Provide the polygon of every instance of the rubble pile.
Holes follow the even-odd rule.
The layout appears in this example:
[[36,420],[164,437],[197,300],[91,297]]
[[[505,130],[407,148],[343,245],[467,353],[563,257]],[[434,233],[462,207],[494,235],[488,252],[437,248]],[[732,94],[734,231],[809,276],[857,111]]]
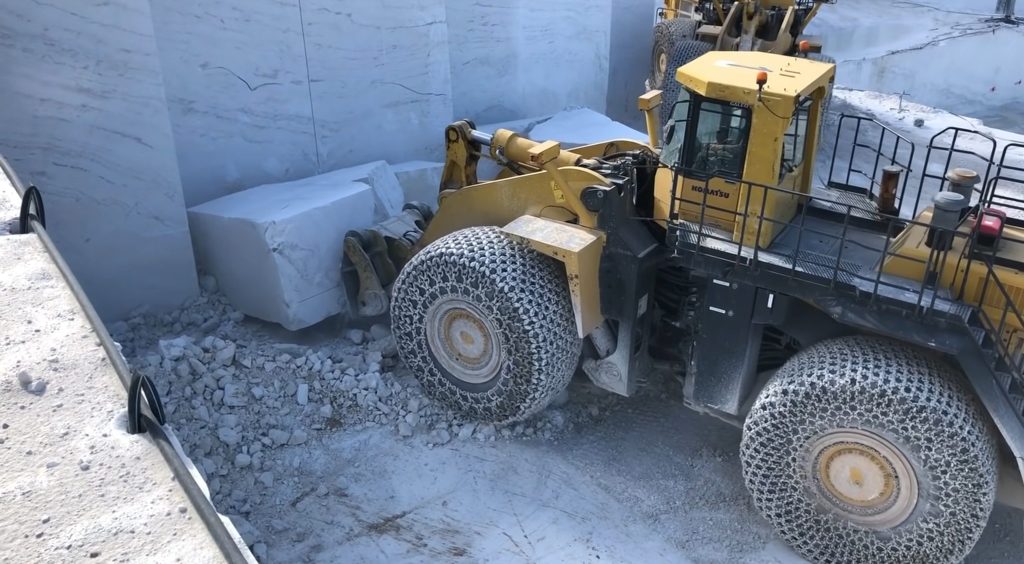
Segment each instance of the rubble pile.
[[387,427],[404,440],[417,440],[433,446],[460,440],[492,441],[520,437],[554,439],[576,425],[600,416],[616,398],[590,390],[575,391],[572,403],[565,398],[530,421],[501,427],[462,421],[423,395],[416,379],[402,366],[389,327],[380,324],[364,329],[347,329],[337,336],[311,346],[279,342],[267,335],[263,326],[235,311],[215,289],[216,283],[206,277],[202,296],[178,311],[162,315],[137,315],[110,328],[130,366],[151,378],[161,396],[171,425],[209,486],[214,504],[224,514],[247,514],[271,492],[277,479],[289,479],[302,471],[281,453],[286,447],[311,443],[324,434],[357,431],[375,426]]

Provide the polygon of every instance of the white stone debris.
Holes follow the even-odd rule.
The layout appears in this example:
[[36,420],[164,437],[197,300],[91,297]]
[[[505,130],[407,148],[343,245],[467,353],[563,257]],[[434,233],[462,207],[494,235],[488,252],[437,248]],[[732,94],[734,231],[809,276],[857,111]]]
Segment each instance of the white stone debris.
[[345,338],[357,345],[363,344],[366,338],[366,334],[363,330],[359,329],[350,329],[344,332]]
[[199,282],[202,289],[205,293],[210,294],[216,293],[218,288],[216,279],[213,275],[206,274],[199,277]]
[[[205,293],[181,309],[167,314],[138,316],[112,326],[131,367],[153,379],[165,405],[171,425],[208,484],[214,505],[224,514],[245,517],[256,507],[277,503],[274,492],[280,484],[309,483],[313,490],[324,480],[310,468],[322,439],[336,433],[357,433],[376,427],[391,429],[398,437],[439,447],[456,439],[486,441],[533,437],[554,440],[570,428],[591,419],[587,404],[606,399],[606,394],[546,411],[525,423],[501,427],[461,420],[424,396],[418,382],[401,363],[388,325],[376,324],[366,330],[339,328],[336,334],[309,345],[281,342],[269,336],[261,322],[239,315],[222,294]],[[259,540],[258,532],[242,520],[249,546]]]
[[31,393],[37,395],[41,395],[46,392],[47,382],[44,380],[34,380],[25,388]]
[[224,391],[223,402],[225,406],[234,407],[241,407],[247,405],[248,400],[245,389],[242,385],[230,383],[224,384]]
[[23,370],[18,372],[16,378],[20,385],[27,388],[33,381],[32,377],[27,371]]
[[45,392],[48,384],[46,380],[33,377],[29,372],[22,370],[17,373],[15,379],[24,390],[32,394],[42,396]]

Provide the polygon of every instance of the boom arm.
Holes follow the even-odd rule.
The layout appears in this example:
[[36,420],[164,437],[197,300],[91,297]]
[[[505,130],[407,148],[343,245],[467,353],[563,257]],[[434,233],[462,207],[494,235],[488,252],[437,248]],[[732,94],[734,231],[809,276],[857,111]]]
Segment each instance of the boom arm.
[[559,149],[555,153],[550,146],[551,142],[543,143],[524,138],[512,131],[500,128],[492,135],[476,130],[471,122],[463,120],[450,124],[446,130],[446,163],[442,175],[441,190],[456,190],[478,183],[477,166],[485,145],[489,148],[488,157],[516,173],[535,172],[545,169],[550,162],[556,167],[582,166],[594,163],[574,152]]
[[472,122],[460,121],[449,126],[446,131],[447,147],[446,164],[442,176],[442,191],[458,190],[478,183],[476,167],[484,145],[490,147],[490,157],[516,173],[546,171],[551,175],[553,181],[550,186],[556,202],[573,211],[580,219],[581,224],[593,227],[590,214],[580,200],[577,190],[571,188],[560,168],[594,165],[595,162],[571,151],[562,150],[556,141],[539,142],[524,138],[510,130],[498,129],[493,136],[474,129]]

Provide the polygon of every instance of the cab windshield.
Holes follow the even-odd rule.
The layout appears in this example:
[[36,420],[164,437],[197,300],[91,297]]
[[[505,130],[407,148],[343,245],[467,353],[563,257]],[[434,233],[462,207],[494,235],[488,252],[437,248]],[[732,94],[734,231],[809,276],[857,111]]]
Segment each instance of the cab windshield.
[[750,126],[750,112],[749,108],[727,102],[705,98],[683,88],[673,108],[672,116],[667,126],[667,140],[661,158],[663,164],[678,169],[688,177],[701,178],[716,176],[742,178],[743,169]]

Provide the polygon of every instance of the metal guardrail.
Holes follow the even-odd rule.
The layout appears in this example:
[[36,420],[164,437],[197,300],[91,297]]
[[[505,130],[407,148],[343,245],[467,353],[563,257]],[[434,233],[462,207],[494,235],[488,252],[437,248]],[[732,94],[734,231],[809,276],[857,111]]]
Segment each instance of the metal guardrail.
[[[913,165],[916,153],[916,147],[913,142],[873,118],[846,114],[840,114],[827,183],[828,187],[859,193],[866,196],[870,199],[878,196],[877,190],[881,188],[880,179],[883,168],[887,166],[897,166],[904,170],[895,203],[897,210],[901,210],[909,181],[914,171]],[[865,154],[869,160],[873,157],[873,164],[869,170],[861,169],[857,157]],[[852,138],[849,143],[839,145],[844,136],[850,134],[852,129]],[[878,138],[875,144],[864,141],[865,137],[874,137],[877,133]],[[837,171],[837,163],[841,164]]]
[[1008,221],[1019,226],[1024,226],[1024,166],[1010,164],[1013,161],[1024,163],[1024,143],[1012,143],[1005,145],[994,176],[989,179],[982,197],[983,205],[1008,209]]
[[[809,195],[778,187],[730,179],[743,196],[736,210],[712,205],[707,201],[715,177],[706,179],[699,198],[683,196],[677,172],[670,209],[677,210],[681,203],[700,210],[689,218],[673,213],[668,224],[669,240],[677,257],[689,255],[728,263],[733,270],[754,274],[767,272],[785,278],[788,282],[817,286],[867,305],[901,309],[907,314],[924,319],[931,317],[956,318],[969,329],[982,329],[988,338],[977,345],[989,351],[990,368],[997,372],[1010,372],[1017,388],[1024,391],[1024,340],[1005,338],[1010,330],[1024,328],[1024,314],[1015,306],[1010,289],[998,278],[993,252],[979,244],[977,230],[935,229],[936,237],[947,237],[953,244],[947,249],[932,248],[924,261],[893,248],[892,242],[899,234],[914,226],[933,229],[929,224],[874,212],[874,228],[859,227],[865,210],[852,203]],[[760,214],[772,198],[795,198],[800,202],[797,217],[782,220]],[[818,203],[846,211],[826,228],[807,223],[807,210]],[[891,259],[907,261],[922,273],[919,281],[885,274],[881,266]],[[766,230],[782,232],[796,229],[795,244],[756,245]],[[825,256],[807,249],[806,240],[831,240],[838,251],[835,256]],[[873,258],[873,265],[858,264],[843,256],[853,248],[859,248]],[[746,244],[732,231],[718,229],[711,217],[731,217],[736,233],[743,234]],[[984,276],[979,293],[966,297],[970,276]],[[1024,240],[1004,239],[1004,244],[1024,244]],[[1003,310],[1000,316],[989,312],[994,308]],[[956,265],[954,273],[946,271],[952,263]],[[860,232],[875,237],[854,237]],[[962,222],[973,221],[969,215]]]
[[[978,195],[977,202],[983,198],[996,155],[997,143],[993,137],[977,131],[958,127],[948,127],[933,136],[928,144],[913,210],[910,217],[916,217],[921,210],[921,197],[927,193],[937,193],[944,190],[948,181],[945,176],[952,166],[955,156],[961,163],[985,169],[977,171],[981,177],[980,185],[973,190]],[[932,171],[935,157],[941,158],[945,157],[939,172]],[[987,149],[987,153],[964,147],[973,144]],[[963,163],[964,159],[972,162]],[[930,185],[933,189],[929,190]]]

